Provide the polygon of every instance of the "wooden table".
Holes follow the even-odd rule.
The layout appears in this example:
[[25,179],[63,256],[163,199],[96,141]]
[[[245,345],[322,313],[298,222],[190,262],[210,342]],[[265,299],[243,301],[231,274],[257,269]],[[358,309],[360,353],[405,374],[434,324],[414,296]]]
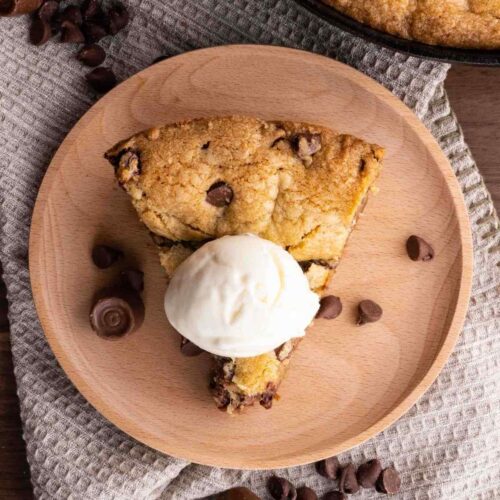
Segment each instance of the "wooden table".
[[[463,66],[456,66],[450,71],[446,86],[452,105],[464,130],[464,134],[492,195],[497,212],[500,208],[500,141],[498,141],[498,132],[500,128],[500,100],[498,99],[500,86],[500,69],[474,68]],[[32,499],[28,468],[26,460],[24,443],[21,436],[21,425],[13,371],[8,332],[6,326],[0,324],[0,499]],[[5,301],[0,298],[0,309],[5,306]]]

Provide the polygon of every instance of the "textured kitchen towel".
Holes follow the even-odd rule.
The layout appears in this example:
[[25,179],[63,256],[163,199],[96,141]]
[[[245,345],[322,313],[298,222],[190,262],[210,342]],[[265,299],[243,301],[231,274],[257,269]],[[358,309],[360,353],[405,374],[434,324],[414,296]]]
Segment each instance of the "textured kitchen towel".
[[[281,44],[321,53],[352,65],[381,82],[403,100],[426,123],[450,159],[465,196],[473,231],[475,268],[472,298],[464,329],[450,359],[439,378],[407,415],[377,437],[341,456],[342,461],[351,459],[358,463],[376,455],[385,463],[393,462],[403,477],[402,499],[500,499],[500,403],[499,236],[497,216],[442,88],[448,66],[401,55],[366,43],[339,31],[297,7],[292,0],[127,0],[133,15],[129,28],[117,37],[104,41],[109,64],[122,79],[135,73],[161,54],[175,54],[199,47],[231,43]],[[37,49],[26,43],[27,19],[0,19],[0,256],[8,289],[13,354],[27,449],[35,495],[45,499],[193,499],[239,484],[247,484],[265,499],[265,481],[271,472],[228,471],[188,464],[149,449],[120,432],[86,403],[62,372],[46,342],[33,305],[27,263],[30,218],[38,187],[52,155],[77,118],[96,100],[83,81],[84,69],[72,58],[74,47],[52,42]],[[321,493],[328,489],[328,483],[315,473],[311,465],[279,471],[297,484],[307,483]],[[357,498],[374,498],[374,493],[362,491]]]

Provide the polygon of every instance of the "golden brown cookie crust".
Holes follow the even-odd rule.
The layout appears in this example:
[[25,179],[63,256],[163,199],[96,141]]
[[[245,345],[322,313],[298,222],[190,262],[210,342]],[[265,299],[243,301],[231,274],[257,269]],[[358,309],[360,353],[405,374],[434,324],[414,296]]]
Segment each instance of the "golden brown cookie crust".
[[500,47],[500,0],[322,0],[327,4],[363,23],[385,32],[408,39],[416,40],[429,44],[465,48],[494,49]]

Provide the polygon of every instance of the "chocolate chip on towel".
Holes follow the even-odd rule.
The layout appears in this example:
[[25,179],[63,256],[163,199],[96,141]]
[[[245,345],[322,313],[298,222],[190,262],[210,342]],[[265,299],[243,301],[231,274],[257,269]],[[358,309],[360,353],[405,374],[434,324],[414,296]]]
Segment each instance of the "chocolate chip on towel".
[[324,495],[323,500],[347,500],[347,496],[343,493],[339,491],[332,491],[328,492]]
[[96,44],[92,44],[83,47],[77,54],[77,59],[87,66],[94,67],[98,66],[104,62],[106,56],[105,52],[103,48]]
[[377,491],[382,493],[391,494],[397,494],[400,490],[401,484],[401,480],[398,472],[392,467],[388,467],[382,471],[377,481],[376,486]]
[[382,316],[383,312],[381,307],[378,304],[371,300],[362,300],[358,305],[358,316],[357,325],[362,325],[378,321]]
[[334,319],[340,315],[342,311],[342,304],[340,298],[333,295],[328,295],[321,298],[320,302],[320,306],[316,315],[316,318]]
[[59,9],[59,3],[54,0],[46,0],[40,7],[37,12],[37,17],[45,21],[49,22]]
[[306,486],[302,486],[302,487],[297,488],[297,500],[318,500],[318,496],[314,490]]
[[359,466],[357,473],[357,480],[361,487],[366,488],[374,488],[382,470],[381,462],[377,459],[373,459]]
[[92,259],[94,263],[98,268],[103,269],[110,267],[114,263],[124,255],[122,251],[106,245],[96,245],[92,251]]
[[335,456],[319,461],[315,464],[317,472],[321,475],[327,478],[332,479],[337,479],[339,474],[340,466],[339,459]]
[[109,9],[108,14],[109,21],[108,24],[108,32],[112,35],[116,34],[128,24],[129,20],[129,15],[128,11],[124,5],[120,3],[116,3]]
[[42,19],[34,19],[31,25],[29,35],[30,42],[34,45],[38,46],[43,44],[47,42],[51,38],[52,34],[52,30],[50,24],[46,21]]
[[87,81],[92,88],[98,92],[104,93],[110,90],[115,86],[117,82],[116,77],[111,69],[104,67],[98,67],[93,70],[89,73],[86,76]]
[[207,192],[206,199],[207,202],[216,207],[223,207],[228,206],[231,202],[233,198],[233,190],[226,182],[220,181],[213,184],[210,187]]
[[63,20],[61,24],[61,41],[64,43],[82,43],[86,40],[80,28],[76,24],[72,22],[67,20]]
[[351,463],[343,467],[340,474],[339,485],[339,489],[343,492],[348,494],[352,494],[358,492],[360,488],[356,476],[356,469],[355,465]]
[[83,21],[83,17],[81,11],[77,6],[73,5],[69,5],[62,11],[61,16],[61,21],[69,21],[77,25],[81,25]]
[[268,490],[272,497],[276,500],[296,500],[297,494],[295,487],[286,479],[281,477],[276,476],[272,476],[268,481],[267,486]]
[[235,487],[208,498],[215,500],[262,500],[257,495],[247,488],[243,487]]
[[422,238],[415,235],[411,235],[408,239],[406,243],[406,247],[407,253],[411,260],[416,261],[428,261],[433,259],[434,255],[434,251],[430,244],[428,243]]

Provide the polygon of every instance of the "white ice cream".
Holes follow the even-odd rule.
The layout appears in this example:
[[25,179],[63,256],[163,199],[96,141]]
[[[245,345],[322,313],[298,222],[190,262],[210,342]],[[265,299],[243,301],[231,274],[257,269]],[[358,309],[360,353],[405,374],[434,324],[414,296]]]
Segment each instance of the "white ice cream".
[[298,264],[289,253],[274,243],[249,234],[223,237],[205,244],[178,267],[171,280],[165,296],[165,312],[172,326],[185,337],[201,348],[216,355],[228,357],[251,357],[270,351],[292,338],[303,336],[319,307],[319,297],[310,290],[307,279]]

